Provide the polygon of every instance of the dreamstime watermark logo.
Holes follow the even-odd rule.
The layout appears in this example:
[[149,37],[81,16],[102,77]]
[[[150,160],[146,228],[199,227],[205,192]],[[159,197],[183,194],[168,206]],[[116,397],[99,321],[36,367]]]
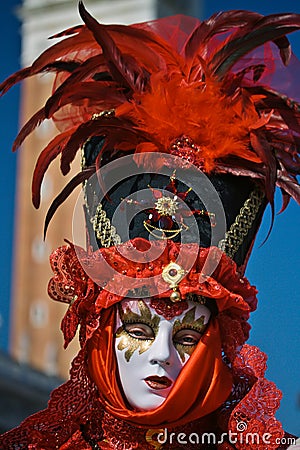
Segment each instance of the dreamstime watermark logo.
[[238,422],[236,427],[238,432],[244,432],[247,428],[247,423],[243,421],[239,421],[241,422]]
[[[119,196],[119,202],[109,220],[112,227],[120,238],[122,243],[116,247],[120,257],[125,256],[129,261],[137,264],[146,262],[150,265],[154,261],[160,258],[167,246],[167,239],[157,239],[149,232],[149,247],[141,250],[132,246],[129,253],[126,242],[130,241],[130,233],[132,221],[136,215],[149,210],[149,205],[153,199],[153,193],[151,187],[151,180],[148,185],[140,181],[154,178],[163,175],[164,183],[162,187],[155,186],[155,191],[160,191],[163,198],[168,198],[170,203],[175,204],[184,212],[184,228],[181,234],[181,244],[190,243],[190,231],[193,230],[193,243],[201,247],[202,237],[199,231],[194,212],[184,199],[175,193],[165,189],[175,169],[182,167],[182,159],[173,155],[148,154],[147,158],[147,168],[155,167],[161,156],[165,163],[159,170],[148,170],[136,164],[134,155],[125,156],[109,163],[102,168],[87,181],[89,192],[93,192],[93,195],[80,194],[74,210],[73,219],[73,241],[76,246],[85,248],[84,231],[83,209],[91,211],[94,215],[98,205],[102,203],[109,206],[109,195]],[[218,193],[208,177],[194,165],[190,164],[187,170],[176,170],[176,180],[191,190],[206,211],[212,211],[217,220],[215,226],[211,226],[211,242],[215,245],[224,236],[226,229],[226,221],[223,206]],[[88,262],[79,251],[77,255],[85,271],[89,277],[114,294],[123,294],[127,285],[129,292],[132,285],[133,278],[127,275],[125,269],[121,272],[104,258],[98,260],[99,268],[98,273],[108,273],[110,280],[115,279],[115,283],[108,283],[104,276],[99,280],[95,273],[95,265]],[[139,276],[138,283],[140,287],[149,286],[149,279],[155,288],[151,295],[161,294],[166,290],[166,286],[161,281],[161,273],[145,278]],[[200,277],[211,275],[219,263],[221,252],[216,256],[216,252],[209,250],[206,260],[203,265]],[[185,246],[181,245],[178,250],[176,258],[172,258],[174,263],[184,260],[185,264],[184,270],[187,274],[195,263],[198,253],[189,254],[189,258],[184,258]],[[132,179],[136,180],[137,189],[124,197],[125,185]],[[102,217],[94,217],[94,221],[98,223],[102,219],[108,223],[106,214],[101,211]],[[127,204],[134,204],[135,208],[128,214]],[[139,297],[149,297],[149,292],[145,288],[145,294],[140,294]],[[172,216],[173,222],[176,216]]]
[[260,434],[255,432],[246,432],[247,428],[247,423],[242,421],[236,425],[237,432],[230,431],[218,435],[212,432],[207,432],[201,433],[194,432],[187,434],[183,432],[169,432],[167,428],[161,429],[151,429],[147,432],[146,439],[155,449],[163,448],[164,444],[171,445],[195,445],[195,448],[200,445],[220,445],[224,443],[245,445],[245,447],[256,445],[262,445],[266,446],[271,445],[288,445],[292,447],[298,448],[296,438],[292,437],[277,437],[273,438],[271,433],[264,433]]

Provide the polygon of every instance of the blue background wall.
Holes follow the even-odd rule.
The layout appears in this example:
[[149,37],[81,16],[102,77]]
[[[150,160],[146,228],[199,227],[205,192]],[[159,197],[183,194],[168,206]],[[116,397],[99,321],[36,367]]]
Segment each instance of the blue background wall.
[[[0,99],[0,256],[0,349],[8,350],[9,324],[9,303],[11,288],[11,274],[12,264],[14,200],[15,194],[15,179],[17,159],[15,155],[11,153],[11,146],[18,129],[19,102],[19,88],[17,87],[11,91],[8,95]],[[0,69],[0,79],[1,81],[19,68],[20,48],[19,22],[13,13],[14,9],[19,2],[16,0],[0,1],[0,55],[1,60]]]

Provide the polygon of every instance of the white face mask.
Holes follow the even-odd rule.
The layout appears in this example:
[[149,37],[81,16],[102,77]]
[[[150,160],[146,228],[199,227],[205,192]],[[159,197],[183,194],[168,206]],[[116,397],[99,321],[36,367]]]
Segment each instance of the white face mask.
[[130,405],[139,411],[149,411],[155,409],[163,403],[173,386],[182,368],[186,363],[194,350],[204,331],[211,315],[210,310],[205,306],[187,300],[188,308],[178,315],[169,320],[159,314],[150,306],[151,299],[142,300],[123,300],[119,305],[115,338],[115,349],[120,378],[124,393]]

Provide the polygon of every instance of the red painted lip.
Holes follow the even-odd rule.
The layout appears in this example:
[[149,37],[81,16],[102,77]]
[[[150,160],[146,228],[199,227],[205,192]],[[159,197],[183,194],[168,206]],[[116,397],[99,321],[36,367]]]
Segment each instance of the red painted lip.
[[147,384],[147,385],[153,389],[158,390],[166,389],[170,387],[172,385],[172,381],[168,378],[164,376],[163,377],[155,376],[149,376],[144,380]]

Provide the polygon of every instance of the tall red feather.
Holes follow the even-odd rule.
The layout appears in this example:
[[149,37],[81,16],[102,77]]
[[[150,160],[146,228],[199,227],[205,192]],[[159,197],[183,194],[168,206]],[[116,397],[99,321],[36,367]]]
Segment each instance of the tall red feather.
[[105,28],[105,26],[99,24],[86,10],[83,5],[82,0],[79,3],[79,11],[81,16],[85,23],[92,33],[97,43],[101,46],[103,53],[107,60],[111,73],[119,84],[129,87],[134,92],[136,89],[141,90],[144,85],[145,79],[147,75],[146,71],[137,63],[133,57],[122,54]]
[[48,168],[51,162],[62,152],[68,141],[72,133],[77,128],[73,127],[75,128],[62,133],[55,137],[50,142],[43,150],[40,154],[38,159],[36,165],[33,176],[32,185],[32,198],[33,204],[37,209],[40,204],[40,191],[42,182],[44,175]]
[[75,84],[87,79],[93,74],[101,67],[103,63],[103,59],[102,55],[95,55],[84,62],[76,69],[73,72],[56,90],[46,103],[45,108],[46,117],[51,117],[60,106],[60,101],[64,92],[71,88],[72,89]]
[[84,169],[73,177],[67,184],[56,198],[52,202],[47,212],[44,225],[44,239],[46,236],[47,230],[50,222],[53,216],[61,204],[69,197],[76,187],[82,184],[86,180],[90,178],[95,172],[95,167],[91,165],[91,167]]
[[30,119],[22,128],[18,134],[14,142],[13,147],[13,151],[16,151],[21,145],[25,139],[36,127],[40,125],[45,118],[45,108],[43,107],[33,115]]
[[255,25],[251,24],[249,30],[249,25],[239,28],[238,31],[231,35],[223,45],[219,51],[214,54],[208,64],[213,73],[217,75],[219,79],[223,77],[227,71],[231,69],[235,63],[245,55],[249,53],[254,49],[269,41],[282,42],[279,38],[284,38],[285,35],[297,30],[300,28],[300,14],[283,14],[281,15],[271,15],[266,17],[262,17]]

